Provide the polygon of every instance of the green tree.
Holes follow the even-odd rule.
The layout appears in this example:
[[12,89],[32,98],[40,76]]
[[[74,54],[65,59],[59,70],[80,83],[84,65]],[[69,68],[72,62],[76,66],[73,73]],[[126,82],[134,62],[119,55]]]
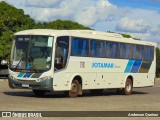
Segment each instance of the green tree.
[[34,28],[41,28],[52,29],[65,30],[80,29],[91,29],[89,28],[84,26],[76,22],[75,22],[68,20],[61,20],[59,19],[51,22],[45,23],[47,22],[41,23],[37,23]]
[[135,38],[130,35],[126,34],[120,34],[125,38],[132,38],[136,40],[141,40],[139,38]]
[[[31,19],[29,15],[24,15],[24,11],[22,9],[18,9],[10,5],[3,1],[1,1],[0,4],[0,19],[1,17],[0,22],[0,59],[4,57],[3,55],[4,47],[10,40],[11,42],[11,38],[12,38],[14,33],[21,30],[29,29],[33,28],[34,25],[35,27],[35,21],[32,19]],[[8,57],[10,49],[10,45],[7,45],[6,48],[6,54]]]

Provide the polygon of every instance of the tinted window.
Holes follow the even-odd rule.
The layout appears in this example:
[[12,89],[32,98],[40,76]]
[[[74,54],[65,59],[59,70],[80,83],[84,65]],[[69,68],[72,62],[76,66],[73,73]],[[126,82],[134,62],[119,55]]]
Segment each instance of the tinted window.
[[110,58],[117,58],[118,56],[118,43],[112,42],[106,42],[106,56]]
[[120,43],[120,58],[132,59],[130,58],[132,58],[132,45],[128,44]]
[[72,48],[71,55],[76,56],[88,56],[89,51],[89,47],[88,40],[83,38],[73,38],[72,43]]
[[148,46],[146,46],[145,49],[145,60],[153,60],[154,56],[154,47]]
[[95,40],[91,40],[90,43],[90,56],[95,57],[104,57],[104,42],[103,41]]
[[144,59],[144,46],[140,45],[133,45],[133,58],[136,59]]

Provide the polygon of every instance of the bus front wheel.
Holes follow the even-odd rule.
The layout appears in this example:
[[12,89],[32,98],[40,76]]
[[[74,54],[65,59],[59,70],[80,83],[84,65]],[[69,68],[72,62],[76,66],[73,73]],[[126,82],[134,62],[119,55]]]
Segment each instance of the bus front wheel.
[[45,95],[46,91],[40,90],[33,90],[33,93],[37,96],[41,96]]
[[123,93],[123,94],[128,95],[130,95],[132,91],[133,87],[133,83],[130,78],[127,78],[125,85],[125,88],[122,89]]
[[80,86],[79,82],[77,81],[79,80],[73,80],[73,82],[72,82],[70,91],[68,92],[68,96],[74,98],[72,97],[77,97],[79,92]]

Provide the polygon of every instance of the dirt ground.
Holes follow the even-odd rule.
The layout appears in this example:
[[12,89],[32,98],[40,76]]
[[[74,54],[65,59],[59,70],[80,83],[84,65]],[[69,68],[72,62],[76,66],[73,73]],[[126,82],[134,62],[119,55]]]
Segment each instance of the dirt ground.
[[[5,81],[0,80],[0,111],[160,111],[160,80],[156,80],[156,83],[154,87],[140,88],[134,88],[132,95],[127,96],[123,95],[120,95],[116,94],[114,90],[105,90],[103,94],[99,95],[93,95],[88,91],[84,91],[84,93],[82,97],[73,98],[69,98],[65,97],[64,93],[62,92],[47,93],[44,97],[35,97],[31,90],[21,89],[12,89],[8,87],[8,83],[6,79]],[[65,118],[59,118],[59,117],[56,119],[67,119]],[[109,119],[118,119],[116,118],[112,118],[112,117]],[[105,119],[103,118],[95,118],[98,119]],[[137,119],[135,118],[131,118],[132,120]],[[84,119],[91,119],[88,117]],[[73,119],[75,118],[69,118],[71,119],[69,120]],[[121,120],[121,118],[117,118],[119,119]],[[78,118],[81,119],[83,118]],[[144,118],[139,118],[142,119]]]

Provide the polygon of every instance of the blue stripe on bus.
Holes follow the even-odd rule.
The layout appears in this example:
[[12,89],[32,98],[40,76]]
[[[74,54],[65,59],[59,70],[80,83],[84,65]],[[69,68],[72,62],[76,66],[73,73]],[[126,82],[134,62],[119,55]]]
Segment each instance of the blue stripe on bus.
[[23,77],[25,73],[19,73],[17,77],[21,78],[22,77]]
[[126,68],[124,72],[126,73],[130,73],[132,67],[134,62],[134,60],[129,60]]
[[141,66],[142,60],[135,60],[132,67],[130,72],[133,73],[138,73],[140,66]]
[[23,77],[23,78],[27,78],[31,77],[32,73],[26,73]]

